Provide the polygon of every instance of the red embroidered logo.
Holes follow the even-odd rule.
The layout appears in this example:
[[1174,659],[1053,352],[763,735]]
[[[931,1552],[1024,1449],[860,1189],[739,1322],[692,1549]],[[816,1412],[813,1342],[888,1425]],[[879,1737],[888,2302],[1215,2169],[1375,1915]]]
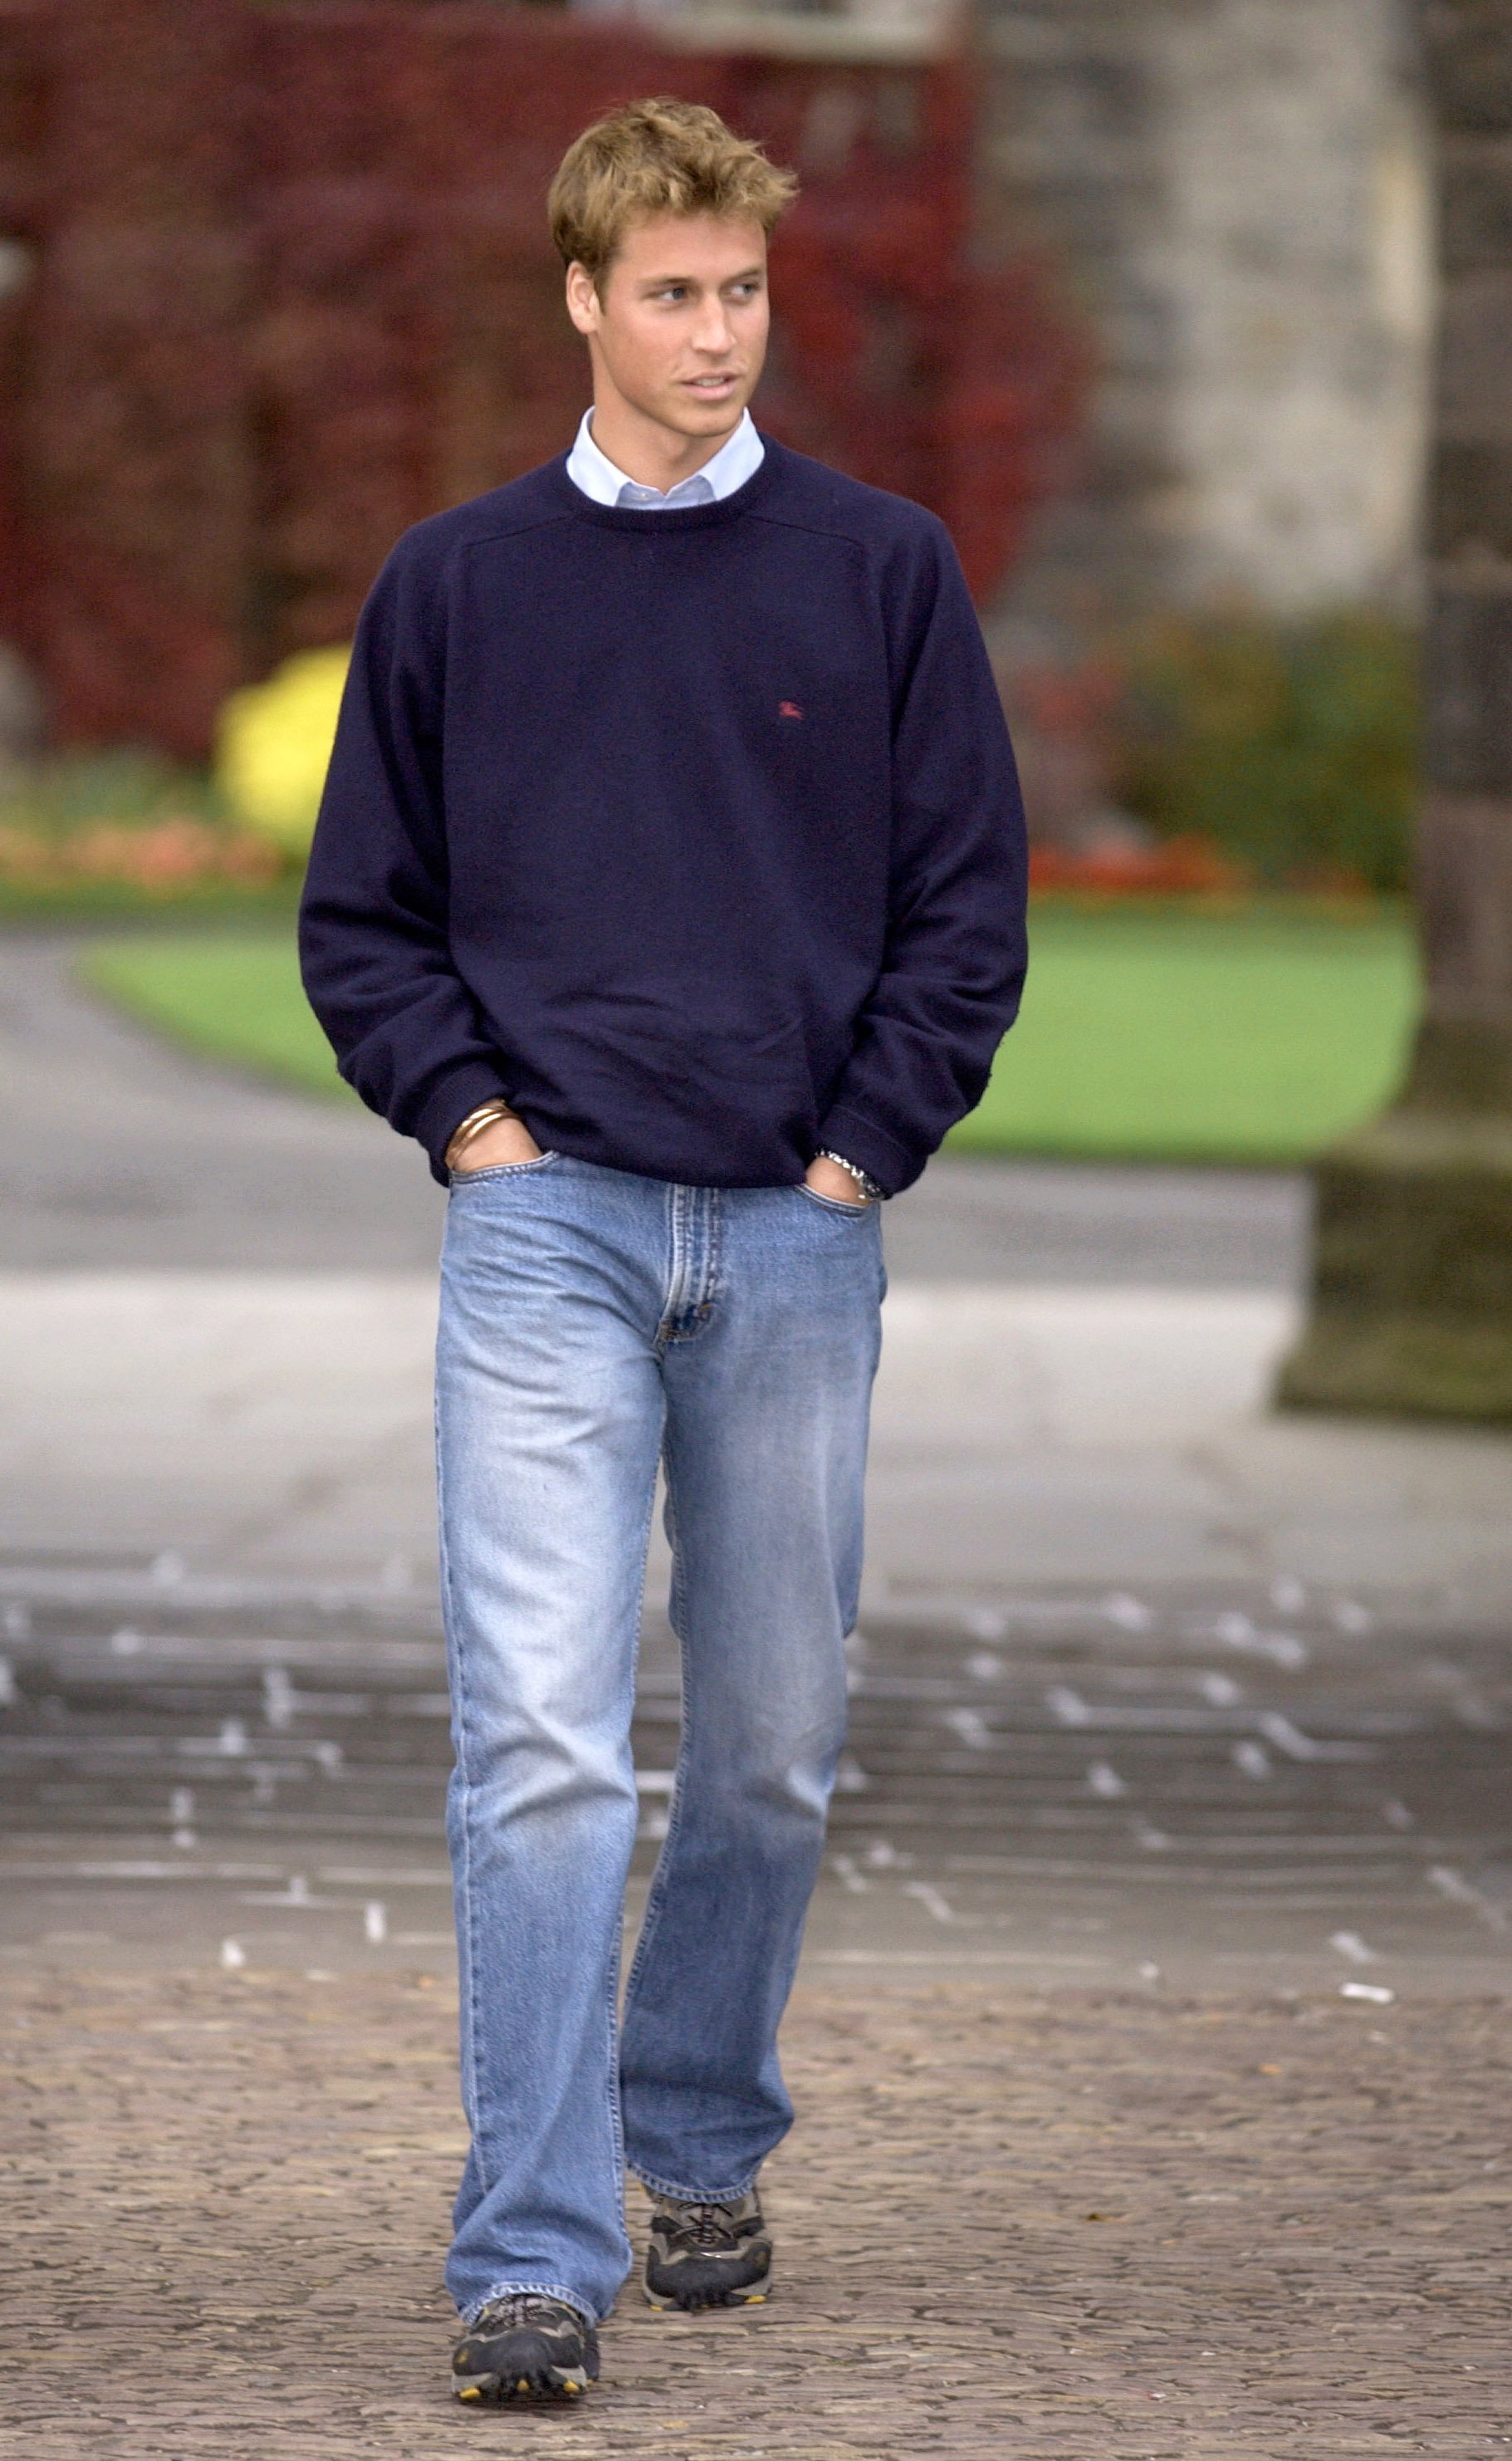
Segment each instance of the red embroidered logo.
[[801,720],[804,714],[802,708],[793,700],[783,699],[778,704],[778,716],[784,719],[795,720]]

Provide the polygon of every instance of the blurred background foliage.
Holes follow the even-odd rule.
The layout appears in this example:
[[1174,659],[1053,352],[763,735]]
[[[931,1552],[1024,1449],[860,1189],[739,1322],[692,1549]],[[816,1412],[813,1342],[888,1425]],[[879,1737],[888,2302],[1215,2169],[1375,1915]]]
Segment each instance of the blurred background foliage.
[[1122,653],[1123,688],[1114,711],[1109,771],[1114,799],[1160,838],[1204,841],[1266,886],[1401,892],[1407,886],[1420,726],[1417,649],[1409,628],[1377,611],[1344,610],[1301,622],[1241,614],[1161,618],[1133,636]]
[[211,777],[148,749],[124,749],[63,751],[0,766],[0,913],[12,920],[65,921],[138,910],[232,911],[290,900],[287,858],[266,836],[245,826]]

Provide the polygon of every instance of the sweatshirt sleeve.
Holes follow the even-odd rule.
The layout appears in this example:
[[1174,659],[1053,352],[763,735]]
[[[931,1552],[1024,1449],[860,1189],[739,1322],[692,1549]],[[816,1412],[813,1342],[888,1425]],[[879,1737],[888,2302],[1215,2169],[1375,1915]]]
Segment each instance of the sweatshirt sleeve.
[[504,1092],[501,1057],[489,1041],[477,1006],[452,964],[448,931],[448,867],[441,788],[441,717],[446,671],[442,593],[411,539],[398,546],[377,581],[360,618],[299,915],[301,967],[307,995],[335,1052],[339,1072],[368,1104],[428,1149],[436,1178],[445,1180],[443,1153],[457,1126],[479,1104]]
[[894,660],[893,774],[888,933],[881,970],[858,1019],[855,1041],[818,1141],[865,1169],[889,1195],[912,1184],[949,1128],[977,1103],[986,1087],[998,1044],[1017,1013],[1027,964],[1027,846],[1022,802],[1001,704],[964,577],[944,527],[931,522],[905,572],[884,585],[884,610]]

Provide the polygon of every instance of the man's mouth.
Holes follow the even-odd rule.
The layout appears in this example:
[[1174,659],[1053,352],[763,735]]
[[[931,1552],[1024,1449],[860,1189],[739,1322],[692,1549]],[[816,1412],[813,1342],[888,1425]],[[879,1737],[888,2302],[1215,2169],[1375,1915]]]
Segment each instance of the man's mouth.
[[739,380],[735,371],[716,375],[707,375],[681,380],[692,390],[712,395],[727,391]]

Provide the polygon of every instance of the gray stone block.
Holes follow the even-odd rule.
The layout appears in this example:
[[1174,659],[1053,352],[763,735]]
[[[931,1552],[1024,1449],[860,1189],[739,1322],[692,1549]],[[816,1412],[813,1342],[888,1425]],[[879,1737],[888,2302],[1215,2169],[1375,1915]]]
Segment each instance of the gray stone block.
[[1428,706],[1426,766],[1432,783],[1458,794],[1512,797],[1512,587],[1480,587],[1440,577],[1428,634],[1427,668]]
[[1499,444],[1446,441],[1436,455],[1429,494],[1429,548],[1435,559],[1450,558],[1472,546],[1512,559],[1512,442]]

